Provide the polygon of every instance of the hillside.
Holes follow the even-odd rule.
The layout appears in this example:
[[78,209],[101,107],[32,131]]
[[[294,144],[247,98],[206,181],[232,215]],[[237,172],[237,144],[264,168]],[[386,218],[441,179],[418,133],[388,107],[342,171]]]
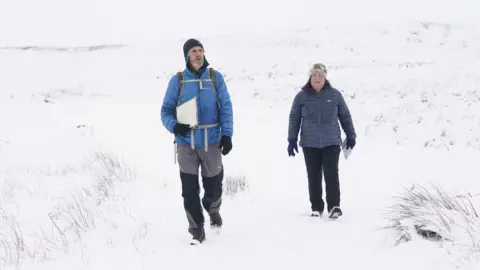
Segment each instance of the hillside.
[[[233,269],[316,269],[323,267],[334,269],[456,269],[477,269],[479,261],[465,256],[478,253],[465,235],[452,233],[455,241],[435,242],[413,235],[412,241],[395,246],[395,232],[379,229],[389,224],[383,213],[395,202],[394,196],[416,183],[426,185],[430,182],[461,194],[469,191],[478,207],[475,194],[480,194],[477,165],[480,155],[480,28],[471,24],[412,23],[308,25],[264,32],[226,33],[201,37],[209,62],[224,74],[234,103],[235,132],[233,153],[225,158],[227,183],[247,183],[238,190],[227,189],[223,211],[226,226],[219,235],[208,230],[205,246],[189,247],[177,168],[173,158],[173,138],[160,123],[160,107],[169,77],[184,67],[181,49],[185,38],[169,38],[105,47],[88,47],[99,45],[25,47],[17,44],[0,47],[0,89],[0,244],[0,261],[5,269],[185,269],[194,267],[198,269],[224,268]],[[302,155],[289,159],[286,150],[288,114],[293,97],[306,80],[309,66],[316,61],[327,64],[331,83],[343,92],[352,113],[359,138],[351,160],[341,160],[340,171],[344,216],[337,221],[312,220],[306,215],[309,209],[306,176]],[[478,232],[476,224],[471,224],[473,232]]]

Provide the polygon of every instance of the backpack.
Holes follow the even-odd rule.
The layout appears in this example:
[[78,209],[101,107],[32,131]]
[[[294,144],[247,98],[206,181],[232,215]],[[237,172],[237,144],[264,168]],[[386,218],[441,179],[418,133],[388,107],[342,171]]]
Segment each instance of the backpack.
[[[183,78],[183,72],[178,72],[177,75],[179,78],[177,101],[177,106],[179,105],[182,88],[184,79]],[[218,100],[216,84],[214,77],[214,71],[216,71],[212,68],[208,68],[209,76],[210,79],[213,85],[214,89],[217,99],[217,107],[220,108],[220,105]]]

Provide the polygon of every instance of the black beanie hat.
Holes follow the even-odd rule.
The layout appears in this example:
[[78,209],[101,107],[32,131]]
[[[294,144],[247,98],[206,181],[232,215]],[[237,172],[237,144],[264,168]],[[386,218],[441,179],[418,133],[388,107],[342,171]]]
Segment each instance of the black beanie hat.
[[204,49],[203,46],[200,41],[197,40],[192,38],[186,41],[183,46],[183,51],[185,59],[187,59],[188,51],[189,53],[190,49],[196,46],[200,46],[203,50]]

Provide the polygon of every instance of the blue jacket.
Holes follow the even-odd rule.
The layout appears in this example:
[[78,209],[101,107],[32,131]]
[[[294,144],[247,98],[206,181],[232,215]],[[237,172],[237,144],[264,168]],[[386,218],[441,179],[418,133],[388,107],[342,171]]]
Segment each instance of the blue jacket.
[[[215,93],[212,82],[202,82],[204,89],[200,89],[200,82],[184,82],[182,88],[180,99],[180,104],[184,103],[192,98],[197,97],[197,105],[199,125],[206,125],[218,123],[218,127],[207,128],[207,140],[209,145],[218,144],[221,136],[233,136],[233,116],[231,100],[223,77],[221,73],[214,71],[214,77],[217,88]],[[175,114],[177,103],[179,77],[176,75],[170,79],[163,102],[161,109],[161,119],[164,126],[167,130],[173,134],[174,127],[177,122]],[[206,62],[199,75],[193,72],[187,67],[183,72],[183,80],[209,79],[209,75],[207,67],[208,62]],[[194,129],[194,141],[196,147],[205,147],[205,133],[204,129]],[[185,137],[176,136],[175,141],[180,144],[191,144],[191,134],[189,131]]]
[[342,145],[340,125],[345,133],[347,138],[354,139],[357,137],[349,109],[340,91],[332,87],[328,81],[318,94],[310,87],[304,86],[302,90],[297,93],[293,101],[289,115],[288,136],[288,141],[297,142],[298,138],[298,134],[300,131],[300,141],[299,145],[302,147],[311,147],[322,148],[331,145]]

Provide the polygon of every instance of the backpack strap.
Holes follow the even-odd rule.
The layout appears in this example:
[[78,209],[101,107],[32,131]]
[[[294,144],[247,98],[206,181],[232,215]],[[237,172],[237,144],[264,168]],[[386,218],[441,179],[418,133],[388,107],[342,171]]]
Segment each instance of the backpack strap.
[[214,74],[215,70],[212,68],[207,69],[209,70],[209,76],[212,82],[214,89],[215,92],[217,92],[216,84],[214,76],[215,72]]
[[179,79],[178,88],[177,102],[177,106],[180,105],[180,99],[183,83],[183,72],[178,72],[177,75]]
[[215,74],[215,70],[212,68],[207,69],[209,70],[209,76],[212,82],[212,84],[214,88],[216,99],[218,109],[220,110],[220,105],[217,94],[217,90],[214,74]]
[[[215,93],[216,101],[218,110],[220,110],[220,103],[218,99],[218,93],[214,75],[215,74],[215,70],[213,68],[209,68],[208,70],[209,74],[209,77],[212,83]],[[178,91],[177,100],[177,106],[181,105],[180,104],[180,100],[182,89],[182,88],[184,81],[183,72],[177,72],[177,75],[179,79],[177,93]]]
[[[179,79],[178,87],[177,106],[178,106],[180,102],[180,98],[183,84],[184,80],[183,79],[183,72],[177,72],[177,75]],[[214,75],[215,70],[212,68],[210,68],[208,69],[209,73],[209,77],[212,83],[215,93],[216,95],[217,93],[216,83],[215,80]],[[218,98],[217,96],[217,105],[219,105]]]
[[[182,89],[183,83],[183,72],[177,72],[177,77],[179,78],[177,94],[177,106],[181,105],[180,104],[180,97]],[[176,142],[175,135],[173,140],[174,148],[174,163],[176,164],[177,157],[177,153],[178,151],[176,146]],[[176,110],[174,110],[174,113],[176,119]]]

